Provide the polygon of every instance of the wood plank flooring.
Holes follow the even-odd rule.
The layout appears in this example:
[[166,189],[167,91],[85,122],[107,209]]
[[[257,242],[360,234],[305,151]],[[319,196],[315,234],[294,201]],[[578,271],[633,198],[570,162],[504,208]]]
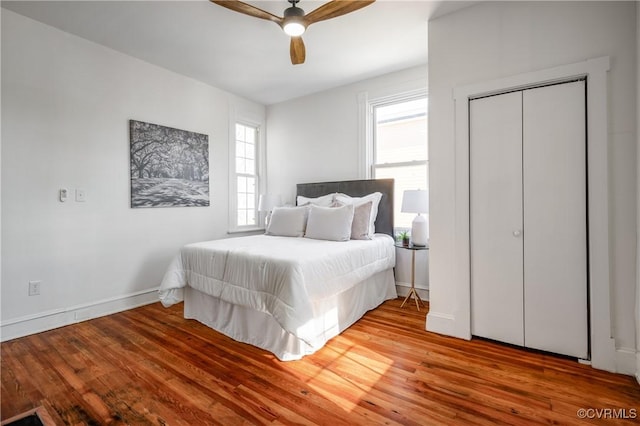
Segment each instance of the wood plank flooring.
[[[281,362],[267,352],[230,339],[202,325],[182,318],[182,304],[167,309],[155,304],[1,344],[1,420],[42,405],[59,424],[78,425],[297,425],[318,424],[334,426],[392,424],[412,425],[581,424],[640,424],[640,387],[633,377],[603,372],[565,358],[529,351],[478,339],[469,342],[425,332],[425,311],[418,313],[413,305],[400,308],[402,298],[383,303],[315,354],[293,362]],[[589,416],[598,417],[596,410],[611,409],[608,413],[600,411],[600,419],[579,419],[578,409],[591,409]]]

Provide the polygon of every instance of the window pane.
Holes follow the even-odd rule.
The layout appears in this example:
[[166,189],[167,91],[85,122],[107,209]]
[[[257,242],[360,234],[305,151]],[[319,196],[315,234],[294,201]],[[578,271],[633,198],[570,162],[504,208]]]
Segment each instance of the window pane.
[[251,159],[255,159],[255,144],[253,143],[248,143],[246,144],[245,145],[245,152],[244,154],[245,158]]
[[244,159],[240,158],[236,158],[236,172],[239,173],[246,173],[246,163]]
[[244,193],[246,192],[247,182],[247,178],[242,176],[238,176],[237,181],[237,192],[240,193]]
[[376,127],[375,132],[375,164],[393,163],[411,161],[423,161],[428,159],[427,142],[427,99],[422,99],[404,102],[391,105],[380,106],[375,108]]
[[254,174],[255,172],[255,164],[254,160],[250,159],[248,159],[244,161],[244,172],[250,174]]
[[245,152],[245,148],[246,144],[243,142],[238,140],[237,142],[236,140],[236,158],[241,157],[239,158],[244,158],[246,157]]
[[256,174],[255,163],[254,159],[255,157],[255,145],[250,143],[246,143],[241,141],[236,141],[236,172],[241,173]]
[[255,183],[256,179],[252,177],[246,177],[246,192],[248,193],[255,194]]
[[258,180],[257,171],[258,128],[256,127],[236,123],[235,134],[235,154],[236,193],[235,197],[236,223],[237,227],[257,225],[257,196],[256,190]]
[[394,197],[394,227],[410,228],[415,215],[412,213],[401,213],[402,199],[405,190],[424,189],[428,189],[428,165],[420,165],[418,166],[390,167],[380,167],[375,169],[375,177],[380,179],[387,178],[395,178]]
[[247,199],[246,194],[242,193],[239,193],[237,198],[238,202],[238,204],[237,206],[239,210],[243,210],[247,208]]
[[247,224],[250,225],[256,225],[257,223],[256,221],[255,210],[248,210],[247,220]]
[[240,210],[240,208],[237,212],[237,225],[239,226],[243,226],[247,225],[246,220],[246,214],[245,210]]
[[245,141],[251,144],[254,144],[256,140],[257,130],[257,129],[250,127],[245,127],[246,131],[245,136]]
[[[404,191],[410,189],[428,189],[428,136],[427,132],[428,116],[428,101],[426,96],[421,98],[374,106],[373,113],[373,139],[372,143],[374,157],[373,174],[375,178],[395,178],[394,227],[409,228],[416,214],[401,213],[402,200]],[[406,164],[419,162],[422,164]]]
[[246,138],[244,137],[245,131],[245,126],[238,124],[236,124],[236,140],[238,141],[242,141]]

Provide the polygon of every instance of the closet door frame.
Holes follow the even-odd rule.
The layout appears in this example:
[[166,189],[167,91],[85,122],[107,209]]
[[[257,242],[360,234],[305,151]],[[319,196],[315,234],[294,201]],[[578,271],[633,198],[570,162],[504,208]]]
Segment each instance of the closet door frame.
[[[456,296],[456,306],[454,312],[446,318],[449,334],[467,339],[471,338],[470,238],[469,171],[469,102],[472,98],[583,78],[587,80],[587,127],[588,189],[589,269],[590,361],[595,368],[615,371],[616,359],[615,342],[611,335],[610,288],[609,269],[610,268],[608,195],[608,141],[607,74],[610,68],[610,57],[601,57],[586,61],[466,86],[455,88],[453,94],[455,105],[455,200],[456,208],[454,214],[455,233],[454,238],[454,287],[452,291]],[[435,321],[442,322],[444,318],[436,312],[430,313],[427,320],[432,316]]]

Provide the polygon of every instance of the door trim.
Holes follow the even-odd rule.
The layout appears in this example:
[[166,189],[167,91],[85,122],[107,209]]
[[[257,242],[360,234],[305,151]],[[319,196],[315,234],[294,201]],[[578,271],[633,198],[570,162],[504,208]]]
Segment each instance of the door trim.
[[608,103],[607,74],[610,68],[610,57],[601,57],[595,59],[455,88],[453,94],[455,105],[455,175],[454,250],[455,265],[454,271],[454,290],[457,301],[452,323],[448,328],[453,335],[471,339],[470,245],[469,212],[469,100],[478,97],[580,78],[587,78],[587,130],[589,246],[590,315],[591,363],[596,368],[612,371],[616,371],[616,359],[615,342],[611,335],[610,286],[609,272],[610,268],[608,194]]

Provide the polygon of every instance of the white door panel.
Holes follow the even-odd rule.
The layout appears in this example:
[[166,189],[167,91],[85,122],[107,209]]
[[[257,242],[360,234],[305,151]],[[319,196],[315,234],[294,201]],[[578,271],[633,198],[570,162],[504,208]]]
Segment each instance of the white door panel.
[[584,82],[573,82],[477,99],[470,102],[470,230],[472,334],[524,346],[582,358],[588,358],[588,322],[586,180],[586,107]]
[[472,334],[518,345],[524,345],[523,330],[522,235],[518,235],[522,229],[522,203],[513,201],[522,199],[522,175],[521,168],[522,146],[521,142],[522,128],[522,92],[517,92],[470,101],[470,192],[471,300]]
[[523,91],[523,117],[524,247],[524,304],[525,346],[583,358],[588,357],[587,262],[586,174],[586,156],[585,82],[581,81]]

